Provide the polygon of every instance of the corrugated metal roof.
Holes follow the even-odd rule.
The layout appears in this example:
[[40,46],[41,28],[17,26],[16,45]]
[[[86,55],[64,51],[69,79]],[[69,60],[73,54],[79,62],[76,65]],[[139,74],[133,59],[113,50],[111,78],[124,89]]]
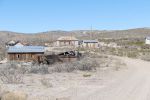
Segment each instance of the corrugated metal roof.
[[98,43],[98,40],[83,40],[83,43]]
[[11,46],[9,47],[7,52],[10,53],[43,53],[44,51],[44,47],[42,46],[25,46],[21,47]]

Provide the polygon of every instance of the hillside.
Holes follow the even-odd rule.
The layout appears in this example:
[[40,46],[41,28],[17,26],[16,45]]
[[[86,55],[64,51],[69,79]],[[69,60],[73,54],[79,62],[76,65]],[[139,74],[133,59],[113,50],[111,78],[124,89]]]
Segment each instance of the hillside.
[[7,41],[12,40],[28,41],[31,42],[49,42],[54,40],[60,36],[66,35],[70,35],[75,36],[79,38],[84,38],[88,39],[93,38],[95,39],[100,38],[126,38],[124,37],[129,38],[145,38],[146,36],[150,36],[150,29],[146,28],[139,28],[137,29],[121,30],[114,30],[110,31],[104,30],[100,31],[102,30],[92,30],[94,31],[88,30],[83,30],[67,31],[50,31],[38,33],[28,33],[30,34],[21,33],[6,31],[0,31],[0,43],[3,44]]
[[148,36],[150,36],[150,29],[146,28],[136,28],[138,29],[121,30],[112,30],[108,31],[106,30],[83,30],[67,31],[50,31],[38,33],[31,33],[29,34],[21,33],[6,31],[0,31],[0,49],[3,49],[5,47],[5,43],[10,40],[18,40],[24,42],[31,43],[35,45],[42,45],[47,42],[49,43],[50,42],[55,41],[58,37],[67,35],[74,36],[75,36],[80,39],[97,39],[110,38],[114,39],[123,38],[138,38],[143,39]]
[[7,31],[0,31],[0,42],[5,42],[11,40],[30,41],[28,42],[46,42],[50,41],[49,42],[54,40],[60,36],[66,35],[75,36],[79,38],[84,38],[88,39],[93,38],[93,39],[102,38],[145,38],[146,36],[150,36],[150,29],[146,28],[139,28],[137,29],[121,30],[113,30],[109,31],[105,30],[92,30],[94,31],[88,30],[83,30],[67,31],[50,31],[38,33],[33,33],[27,34],[23,33],[19,33]]

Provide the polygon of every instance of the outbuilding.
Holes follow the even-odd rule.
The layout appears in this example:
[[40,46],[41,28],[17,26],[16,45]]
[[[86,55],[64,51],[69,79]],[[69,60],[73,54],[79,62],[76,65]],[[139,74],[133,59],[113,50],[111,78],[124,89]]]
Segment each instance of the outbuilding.
[[150,44],[150,37],[146,37],[145,42],[145,44]]
[[18,61],[31,62],[35,60],[38,61],[42,58],[40,58],[42,54],[43,56],[44,52],[45,51],[43,46],[10,46],[7,51],[7,57],[9,61]]
[[56,42],[56,46],[62,47],[63,46],[69,46],[78,47],[79,45],[79,40],[76,38],[72,36],[63,36],[59,38],[58,38]]
[[87,48],[98,48],[99,47],[99,43],[98,40],[82,40],[80,45],[82,46],[80,47]]

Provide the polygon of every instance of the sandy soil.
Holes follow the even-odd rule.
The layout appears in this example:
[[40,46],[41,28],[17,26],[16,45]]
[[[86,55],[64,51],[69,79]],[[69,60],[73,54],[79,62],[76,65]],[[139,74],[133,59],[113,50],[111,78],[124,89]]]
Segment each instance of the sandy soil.
[[110,83],[109,85],[105,85],[103,88],[95,90],[90,93],[85,95],[86,96],[81,96],[74,99],[75,100],[150,100],[150,66],[150,62],[146,62],[141,60],[136,59],[122,58],[126,63],[128,68],[124,74],[121,70],[117,77],[113,77],[114,81],[115,82]]
[[[27,75],[25,78],[25,82],[26,83],[17,85],[7,84],[2,85],[3,89],[13,91],[15,90],[22,91],[28,94],[29,98],[27,99],[32,100],[56,100],[56,98],[65,98],[61,100],[150,100],[150,62],[148,62],[136,59],[125,58],[121,58],[117,57],[117,58],[121,59],[126,63],[126,67],[121,67],[120,71],[116,71],[111,69],[105,69],[100,71],[92,72],[83,72],[63,73],[55,73],[47,75]],[[46,80],[50,80],[46,82],[46,86],[41,83]],[[84,77],[85,74],[92,75],[89,77]]]

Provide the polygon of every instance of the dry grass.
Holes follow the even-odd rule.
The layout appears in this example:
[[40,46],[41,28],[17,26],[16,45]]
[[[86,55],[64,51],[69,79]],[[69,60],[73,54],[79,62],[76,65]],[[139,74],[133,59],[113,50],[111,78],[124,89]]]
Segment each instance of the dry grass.
[[[100,68],[113,68],[118,71],[121,65],[120,61],[116,59],[101,55],[90,53],[85,53],[83,56],[83,58],[77,61],[71,62],[62,63],[58,63],[51,65],[38,65],[26,64],[14,62],[12,62],[5,64],[1,65],[0,70],[0,79],[3,83],[12,84],[22,84],[23,82],[24,74],[48,74],[56,72],[60,73],[63,72],[69,72],[69,73],[77,70],[82,71],[95,71]],[[52,86],[51,82],[50,82],[46,79],[43,78],[41,81],[41,84],[43,84],[43,86],[50,87]],[[83,77],[88,77],[91,75],[83,75]]]
[[96,60],[95,60],[91,58],[87,57],[88,58],[83,58],[83,59],[79,61],[66,63],[58,64],[53,65],[49,67],[49,73],[56,72],[71,72],[75,70],[85,71],[89,71],[96,70],[96,66],[97,68],[99,66]]
[[39,81],[41,81],[41,84],[47,88],[53,87],[53,86],[49,79],[45,78],[43,78]]
[[7,92],[2,95],[1,94],[0,100],[27,100],[27,95],[25,93],[21,92],[17,92],[19,91],[15,92]]
[[90,74],[86,74],[88,73],[84,74],[83,73],[83,77],[90,77],[92,75]]
[[23,74],[21,70],[14,64],[10,64],[0,67],[0,79],[3,83],[10,84],[19,84],[23,83]]

